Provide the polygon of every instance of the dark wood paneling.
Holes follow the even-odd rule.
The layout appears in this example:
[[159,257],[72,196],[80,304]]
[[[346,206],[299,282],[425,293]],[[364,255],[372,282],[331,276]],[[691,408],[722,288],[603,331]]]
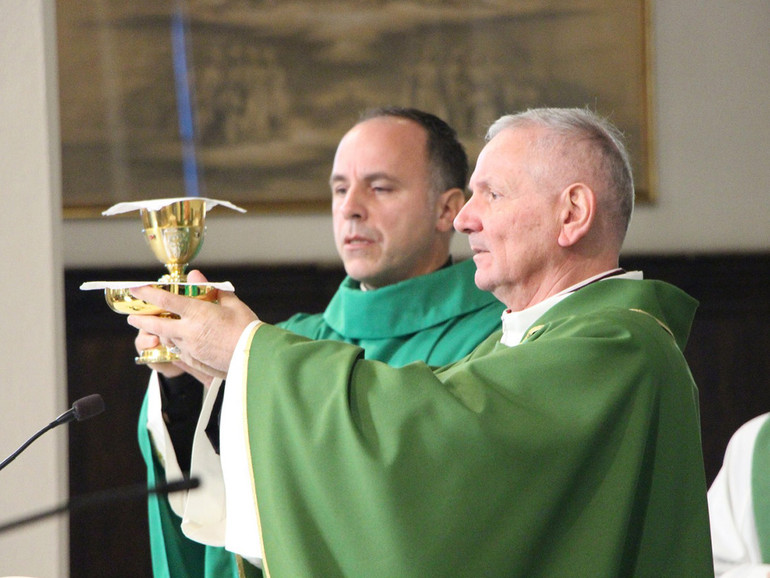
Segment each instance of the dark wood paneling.
[[[770,254],[748,255],[673,256],[635,256],[622,259],[624,268],[644,270],[646,277],[661,279],[676,284],[701,302],[685,354],[699,387],[705,466],[709,482],[717,474],[728,439],[743,422],[770,409],[770,286]],[[136,420],[146,384],[147,369],[134,365],[133,331],[121,315],[110,312],[99,293],[78,291],[82,281],[103,279],[124,280],[157,278],[159,271],[154,269],[71,270],[66,272],[67,347],[69,395],[71,400],[96,392],[103,396],[108,410],[92,420],[70,426],[70,494],[74,496],[144,481],[145,473],[136,442]],[[150,568],[145,505],[140,501],[73,514],[70,520],[71,536],[71,578],[98,576],[127,577],[150,576]],[[296,311],[322,311],[344,274],[340,268],[246,266],[205,269],[211,280],[231,280],[236,286],[238,295],[268,322],[283,320]]]

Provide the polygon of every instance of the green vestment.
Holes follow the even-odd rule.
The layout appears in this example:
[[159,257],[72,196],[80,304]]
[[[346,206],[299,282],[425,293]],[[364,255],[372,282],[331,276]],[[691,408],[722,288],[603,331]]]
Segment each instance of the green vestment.
[[753,451],[751,473],[751,487],[753,511],[755,520],[755,526],[763,563],[770,563],[770,492],[767,481],[770,477],[770,424],[770,420],[766,420],[757,434]]
[[365,358],[361,348],[328,341],[311,341],[271,325],[262,325],[254,334],[249,351],[246,414],[266,573],[273,577],[443,577],[452,576],[583,577],[697,577],[713,575],[696,387],[682,353],[697,303],[684,293],[663,282],[609,279],[583,287],[554,306],[537,321],[517,347],[502,346],[498,331],[463,360],[436,370],[419,361],[397,369]]
[[[421,359],[436,366],[450,363],[466,355],[488,336],[500,327],[500,317],[505,307],[490,294],[479,290],[474,283],[475,266],[471,259],[434,272],[372,291],[360,291],[359,283],[347,277],[342,283],[323,314],[298,314],[279,325],[297,334],[313,339],[332,339],[356,344],[364,349],[367,357],[399,366]],[[166,498],[150,496],[148,506],[153,572],[156,578],[191,578],[195,577],[222,578],[239,575],[235,557],[222,548],[206,547],[185,537],[180,530],[180,518],[174,514]],[[139,421],[139,444],[148,469],[148,482],[150,486],[164,479],[163,469],[154,454],[147,428],[147,401],[145,397]]]

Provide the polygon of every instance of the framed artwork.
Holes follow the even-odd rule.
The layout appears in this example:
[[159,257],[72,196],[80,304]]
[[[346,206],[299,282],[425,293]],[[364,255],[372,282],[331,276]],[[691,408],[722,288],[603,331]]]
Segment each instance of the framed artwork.
[[365,109],[385,105],[414,106],[437,114],[456,128],[473,164],[488,126],[500,115],[536,106],[586,106],[608,117],[625,132],[633,159],[639,202],[652,202],[656,196],[651,131],[648,5],[642,0],[176,0],[57,0],[58,52],[64,210],[67,217],[91,216],[120,201],[193,195],[225,199],[255,211],[326,211],[329,207],[329,174],[337,143]]

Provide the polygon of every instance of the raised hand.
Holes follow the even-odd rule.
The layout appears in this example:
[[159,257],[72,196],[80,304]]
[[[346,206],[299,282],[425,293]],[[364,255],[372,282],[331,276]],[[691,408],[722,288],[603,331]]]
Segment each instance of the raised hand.
[[[138,329],[156,336],[166,345],[178,348],[181,361],[196,377],[199,372],[212,377],[225,377],[237,342],[244,329],[259,317],[231,292],[218,291],[217,302],[213,303],[177,295],[148,286],[132,289],[132,294],[138,298],[158,306],[178,316],[178,319],[161,317],[128,315],[128,323]],[[192,271],[188,276],[188,282],[201,283],[207,281],[199,271]]]

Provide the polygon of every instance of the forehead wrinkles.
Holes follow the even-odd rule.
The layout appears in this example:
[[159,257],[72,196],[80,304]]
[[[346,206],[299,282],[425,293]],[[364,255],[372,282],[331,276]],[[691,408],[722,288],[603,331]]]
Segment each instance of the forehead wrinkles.
[[362,180],[370,184],[376,181],[386,181],[390,183],[400,185],[402,180],[397,175],[384,171],[375,171],[362,174],[360,171],[355,171],[355,175],[349,175],[343,172],[339,173],[332,173],[330,180],[331,184],[338,183],[346,183],[352,180]]
[[513,130],[508,130],[505,134],[501,132],[491,141],[487,145],[479,156],[475,169],[470,180],[470,184],[473,189],[481,188],[485,190],[515,190],[522,179],[530,174],[531,166],[531,153],[529,145],[523,142],[524,136]]
[[[431,181],[424,142],[419,141],[416,134],[407,126],[366,127],[360,126],[355,133],[349,133],[339,145],[332,168],[331,181],[347,178],[372,180],[376,178],[385,178],[393,180],[402,181],[411,174],[419,174],[427,182]],[[373,123],[375,119],[366,122]]]

